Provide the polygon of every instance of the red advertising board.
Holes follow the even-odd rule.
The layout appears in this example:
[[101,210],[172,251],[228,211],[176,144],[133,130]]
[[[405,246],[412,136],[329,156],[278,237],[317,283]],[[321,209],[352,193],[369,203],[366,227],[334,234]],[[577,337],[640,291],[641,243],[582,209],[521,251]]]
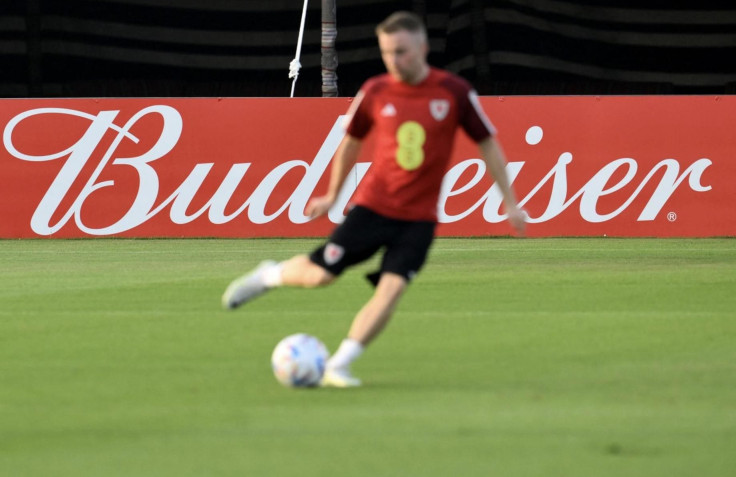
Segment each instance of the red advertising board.
[[[370,163],[371,137],[329,217],[310,221],[303,213],[309,197],[326,191],[330,162],[344,133],[340,123],[351,99],[202,98],[136,99],[56,99],[0,100],[0,127],[3,133],[0,151],[0,238],[53,237],[249,237],[326,235],[338,221]],[[732,130],[736,120],[736,97],[696,96],[679,97],[641,96],[629,97],[483,97],[480,101],[497,128],[509,161],[507,169],[523,207],[529,212],[528,236],[736,236],[736,158],[736,136]],[[504,235],[512,232],[504,218],[499,194],[488,177],[475,145],[459,132],[452,163],[445,176],[439,207],[440,235],[463,236]]]

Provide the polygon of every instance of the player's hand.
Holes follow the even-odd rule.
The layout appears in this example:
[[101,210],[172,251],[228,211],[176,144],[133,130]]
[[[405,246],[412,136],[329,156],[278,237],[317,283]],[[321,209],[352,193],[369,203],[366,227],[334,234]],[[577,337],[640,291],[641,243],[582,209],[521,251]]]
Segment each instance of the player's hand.
[[515,208],[508,212],[508,220],[519,236],[525,236],[526,224],[528,217],[528,215],[525,210],[519,208]]
[[323,215],[328,212],[335,200],[328,196],[322,196],[313,198],[309,201],[305,209],[306,214],[313,219]]

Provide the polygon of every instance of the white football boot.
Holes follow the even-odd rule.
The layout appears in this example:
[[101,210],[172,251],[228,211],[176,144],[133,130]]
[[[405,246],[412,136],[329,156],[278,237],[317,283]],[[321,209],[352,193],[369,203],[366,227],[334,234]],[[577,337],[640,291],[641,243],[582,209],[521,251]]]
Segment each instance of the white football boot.
[[256,297],[266,292],[269,288],[264,284],[263,275],[264,270],[278,263],[272,260],[268,260],[260,263],[255,269],[231,282],[222,296],[222,304],[223,308],[231,310],[236,308]]
[[330,369],[326,369],[320,382],[320,387],[332,387],[341,388],[358,387],[362,385],[362,381],[352,375],[348,369],[344,368],[338,368]]

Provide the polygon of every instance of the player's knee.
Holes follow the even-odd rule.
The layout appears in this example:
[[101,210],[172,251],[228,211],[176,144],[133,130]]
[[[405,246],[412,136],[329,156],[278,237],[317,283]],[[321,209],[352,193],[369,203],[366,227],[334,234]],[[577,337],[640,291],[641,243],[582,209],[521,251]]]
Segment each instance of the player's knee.
[[314,288],[328,285],[334,281],[336,277],[330,272],[313,263],[304,277],[304,286],[310,288]]
[[312,288],[326,285],[334,281],[335,276],[326,270],[311,261],[307,255],[298,255],[284,262],[284,268],[282,276],[284,285]]
[[402,295],[408,284],[406,279],[400,275],[388,272],[384,272],[381,276],[375,293],[382,295],[389,300],[396,300]]

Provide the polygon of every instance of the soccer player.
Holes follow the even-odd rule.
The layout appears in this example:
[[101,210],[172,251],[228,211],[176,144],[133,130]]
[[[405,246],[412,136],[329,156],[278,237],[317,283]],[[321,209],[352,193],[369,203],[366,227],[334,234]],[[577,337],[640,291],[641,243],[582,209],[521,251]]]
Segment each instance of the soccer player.
[[347,336],[327,363],[322,385],[340,387],[360,386],[361,381],[350,373],[350,365],[385,327],[407,286],[423,265],[434,236],[441,183],[449,162],[456,130],[459,126],[476,142],[489,171],[502,193],[508,220],[520,235],[524,233],[526,213],[519,208],[505,171],[506,158],[495,136],[496,131],[482,110],[475,92],[466,81],[446,71],[434,68],[427,63],[428,45],[426,29],[419,17],[409,12],[397,12],[378,25],[376,31],[381,54],[387,73],[372,78],[365,82],[349,109],[345,125],[346,135],[338,149],[331,170],[327,194],[310,200],[305,212],[313,218],[325,214],[335,202],[344,180],[357,160],[363,140],[370,132],[374,133],[376,146],[372,164],[358,187],[345,221],[336,228],[326,243],[308,255],[299,255],[280,263],[268,261],[262,263],[253,271],[233,281],[222,296],[223,307],[234,309],[272,288],[282,286],[315,287],[330,284],[348,267],[368,259],[381,248],[385,249],[379,271],[367,276],[376,288],[372,297],[355,316]]

